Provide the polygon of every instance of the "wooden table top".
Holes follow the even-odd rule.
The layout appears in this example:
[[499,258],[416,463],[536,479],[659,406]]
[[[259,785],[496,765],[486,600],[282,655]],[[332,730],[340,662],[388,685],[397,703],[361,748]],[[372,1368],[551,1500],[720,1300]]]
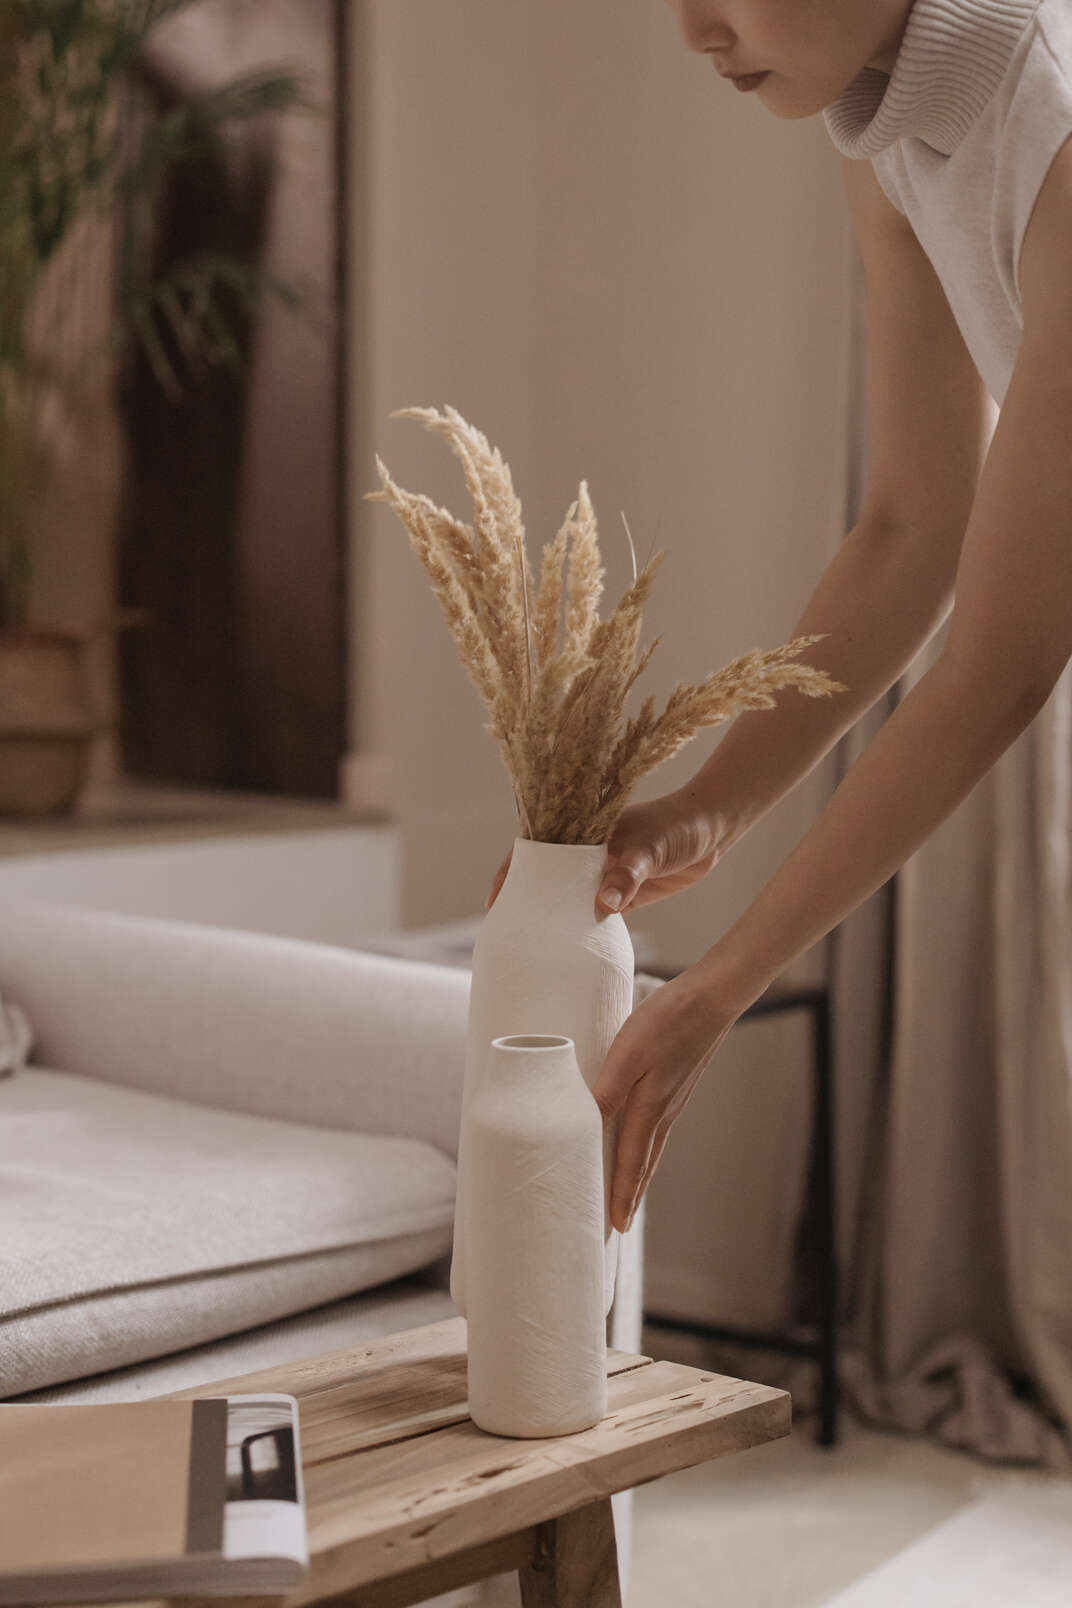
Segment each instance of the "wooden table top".
[[608,1413],[599,1425],[578,1435],[535,1441],[498,1438],[475,1428],[467,1413],[466,1326],[460,1317],[370,1343],[177,1393],[178,1398],[261,1391],[287,1392],[299,1399],[311,1566],[303,1586],[284,1601],[292,1608],[345,1595],[353,1608],[392,1608],[466,1580],[532,1563],[541,1523],[674,1471],[785,1436],[790,1430],[791,1400],[784,1391],[617,1351],[608,1358]]

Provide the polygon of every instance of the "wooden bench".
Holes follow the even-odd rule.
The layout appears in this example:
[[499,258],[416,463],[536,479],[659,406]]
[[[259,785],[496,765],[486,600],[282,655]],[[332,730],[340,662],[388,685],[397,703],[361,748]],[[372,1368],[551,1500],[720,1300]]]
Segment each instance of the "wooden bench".
[[461,1318],[177,1394],[183,1398],[265,1390],[292,1393],[299,1401],[312,1568],[302,1587],[289,1597],[261,1600],[294,1608],[314,1603],[346,1608],[397,1608],[509,1570],[519,1571],[524,1608],[621,1608],[611,1495],[684,1468],[784,1436],[790,1431],[790,1398],[780,1390],[625,1353],[610,1353],[608,1414],[595,1429],[543,1442],[499,1438],[478,1430],[467,1415],[466,1330]]

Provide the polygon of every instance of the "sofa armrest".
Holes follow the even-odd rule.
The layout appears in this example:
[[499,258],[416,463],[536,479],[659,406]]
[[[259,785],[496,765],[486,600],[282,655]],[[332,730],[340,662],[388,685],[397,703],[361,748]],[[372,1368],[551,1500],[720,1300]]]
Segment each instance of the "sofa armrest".
[[0,906],[0,996],[23,1009],[36,1036],[33,1058],[38,1064],[223,1109],[375,1134],[424,1139],[456,1157],[460,1118],[469,977],[465,972],[298,941],[51,906]]

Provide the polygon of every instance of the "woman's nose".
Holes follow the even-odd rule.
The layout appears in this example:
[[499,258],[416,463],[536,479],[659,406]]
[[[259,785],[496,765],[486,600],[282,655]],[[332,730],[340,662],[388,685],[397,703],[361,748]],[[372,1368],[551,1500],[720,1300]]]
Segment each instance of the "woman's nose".
[[676,14],[683,39],[690,50],[699,53],[715,52],[728,50],[734,42],[735,36],[721,14],[722,8],[715,0],[671,0],[672,8]]

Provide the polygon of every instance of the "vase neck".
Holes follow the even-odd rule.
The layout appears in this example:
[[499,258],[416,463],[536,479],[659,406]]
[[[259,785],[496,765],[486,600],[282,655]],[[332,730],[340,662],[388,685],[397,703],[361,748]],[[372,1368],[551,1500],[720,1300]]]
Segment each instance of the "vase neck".
[[542,901],[550,899],[559,907],[576,905],[584,908],[590,918],[595,919],[595,899],[602,880],[607,860],[606,845],[587,846],[550,844],[520,838],[515,840],[508,881],[511,894],[523,899],[538,898]]

